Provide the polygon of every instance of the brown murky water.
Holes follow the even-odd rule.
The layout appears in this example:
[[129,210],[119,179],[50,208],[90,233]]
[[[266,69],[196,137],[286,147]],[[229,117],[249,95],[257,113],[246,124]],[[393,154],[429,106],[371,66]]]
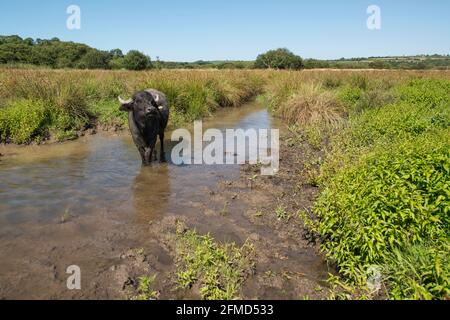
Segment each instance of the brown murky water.
[[[203,165],[179,166],[155,163],[152,167],[141,167],[139,155],[129,136],[124,134],[116,136],[93,136],[62,144],[21,148],[1,147],[0,152],[4,154],[0,162],[0,298],[46,298],[118,298],[115,282],[105,276],[105,272],[120,262],[120,254],[128,248],[146,248],[146,253],[154,257],[155,270],[160,272],[173,266],[171,257],[158,241],[157,235],[147,230],[150,223],[160,221],[169,216],[182,216],[201,232],[209,232],[219,240],[243,243],[255,227],[242,213],[238,206],[230,216],[207,216],[199,208],[209,197],[207,190],[214,188],[222,181],[239,178],[240,168],[236,165],[207,166]],[[242,108],[219,111],[214,118],[204,121],[203,128],[271,128],[277,126],[266,110],[257,105],[250,105]],[[290,263],[318,279],[326,272],[319,258],[304,254],[301,265],[293,259]],[[73,264],[81,266],[83,290],[74,292],[66,289],[66,268]],[[265,234],[264,226],[259,226],[258,233]],[[162,297],[173,297],[169,291]],[[259,297],[271,297],[269,292]]]

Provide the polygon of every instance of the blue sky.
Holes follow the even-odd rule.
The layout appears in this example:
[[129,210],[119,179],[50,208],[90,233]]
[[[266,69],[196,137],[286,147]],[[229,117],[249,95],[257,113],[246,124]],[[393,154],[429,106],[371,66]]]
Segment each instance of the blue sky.
[[[58,37],[62,40],[80,42],[105,50],[120,48],[125,52],[131,49],[139,49],[154,58],[158,55],[161,60],[180,61],[240,59],[247,60],[253,59],[260,53],[272,48],[285,47],[305,58],[333,59],[342,57],[450,53],[450,0],[307,0],[162,0],[158,1],[146,0],[1,0],[0,5],[0,35],[18,34],[23,37],[42,38]],[[369,30],[366,26],[367,15],[366,10],[371,3],[381,7],[382,30]],[[67,7],[73,3],[81,8],[81,30],[70,30],[66,29]]]

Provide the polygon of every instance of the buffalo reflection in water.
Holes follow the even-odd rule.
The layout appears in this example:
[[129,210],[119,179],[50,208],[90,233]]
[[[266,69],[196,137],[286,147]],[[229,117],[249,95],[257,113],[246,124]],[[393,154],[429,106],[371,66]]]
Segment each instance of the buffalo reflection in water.
[[169,168],[167,164],[159,164],[148,167],[143,166],[137,176],[135,177],[132,188],[133,196],[133,202],[137,215],[138,220],[142,220],[144,222],[148,222],[164,214],[168,206],[168,202],[171,192],[169,177]]

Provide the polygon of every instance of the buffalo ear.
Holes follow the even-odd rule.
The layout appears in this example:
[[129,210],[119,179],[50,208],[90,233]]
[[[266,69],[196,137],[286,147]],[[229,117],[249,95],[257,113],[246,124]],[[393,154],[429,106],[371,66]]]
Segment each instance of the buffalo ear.
[[133,103],[127,103],[125,104],[121,104],[121,107],[120,105],[119,110],[125,112],[129,112],[133,111]]
[[128,112],[133,111],[134,106],[134,102],[133,99],[126,100],[122,99],[119,95],[118,99],[121,105],[119,109],[121,111]]

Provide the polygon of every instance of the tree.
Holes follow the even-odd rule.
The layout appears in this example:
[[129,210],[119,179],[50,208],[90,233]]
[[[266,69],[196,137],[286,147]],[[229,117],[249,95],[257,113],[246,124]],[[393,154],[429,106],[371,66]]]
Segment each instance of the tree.
[[369,67],[375,69],[387,69],[389,68],[389,64],[383,61],[377,60],[369,62]]
[[262,69],[268,68],[279,69],[289,69],[298,70],[303,68],[303,61],[301,57],[294,54],[286,48],[279,48],[281,49],[271,50],[258,56],[255,62],[255,67]]
[[124,57],[115,57],[109,61],[109,66],[110,68],[115,70],[118,69],[123,69],[124,67]]
[[107,52],[100,51],[96,50],[90,50],[82,57],[78,65],[80,68],[95,69],[106,69],[110,66],[108,64],[109,60],[109,56]]
[[112,57],[113,58],[122,58],[124,56],[122,50],[118,49],[112,49],[114,50],[110,50],[109,53]]
[[124,67],[129,70],[144,70],[150,68],[151,68],[151,61],[149,57],[142,53],[136,50],[130,50],[125,56],[123,62]]
[[323,68],[328,68],[330,67],[330,63],[329,62],[324,60],[311,59],[307,59],[303,62],[305,70],[306,69]]
[[[15,64],[29,64],[41,66],[48,66],[54,68],[81,68],[96,69],[123,68],[123,52],[119,49],[115,49],[108,52],[95,49],[84,44],[78,43],[61,41],[57,38],[53,38],[49,40],[28,38],[24,39],[16,35],[10,36],[0,36],[0,64],[12,63]],[[130,68],[137,69],[149,67],[149,58],[145,56],[141,60],[131,53],[131,58],[129,62]]]

